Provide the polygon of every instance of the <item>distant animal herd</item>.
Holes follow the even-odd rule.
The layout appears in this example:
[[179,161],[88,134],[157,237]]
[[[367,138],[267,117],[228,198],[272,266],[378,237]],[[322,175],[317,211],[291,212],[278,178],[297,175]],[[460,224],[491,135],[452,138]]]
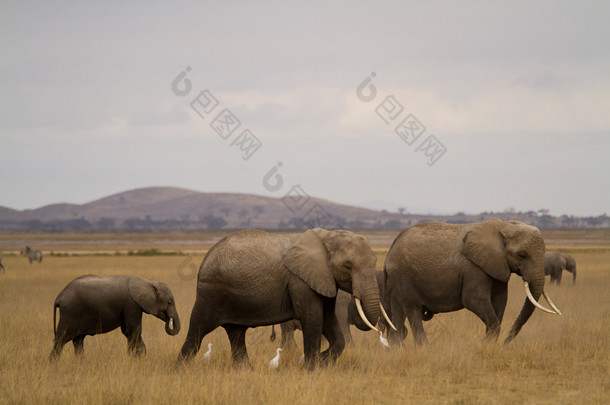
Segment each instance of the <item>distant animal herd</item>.
[[[224,328],[229,338],[232,361],[235,366],[252,368],[248,355],[245,336],[248,328],[280,324],[282,333],[281,344],[268,367],[277,369],[282,349],[294,345],[294,329],[301,329],[303,336],[303,355],[300,360],[307,369],[334,362],[351,341],[350,324],[363,331],[375,330],[383,347],[401,346],[408,333],[405,323],[407,319],[416,345],[423,345],[428,341],[422,322],[430,320],[435,314],[455,311],[465,308],[476,314],[486,326],[485,340],[497,341],[507,301],[508,280],[513,272],[522,278],[526,297],[519,315],[503,342],[507,343],[514,339],[536,308],[552,314],[562,315],[544,289],[545,275],[551,276],[551,283],[560,284],[563,270],[571,272],[575,284],[576,266],[573,256],[558,252],[545,252],[544,240],[538,228],[520,222],[493,220],[468,224],[424,223],[405,229],[393,241],[381,271],[376,271],[376,257],[366,237],[346,230],[311,229],[299,234],[286,235],[255,230],[240,231],[224,237],[208,251],[199,269],[196,298],[191,314],[187,335],[175,362],[177,366],[193,358],[200,349],[204,337],[219,327]],[[83,354],[85,336],[109,332],[120,327],[128,343],[128,352],[136,356],[147,353],[142,337],[142,313],[150,314],[162,320],[169,335],[178,335],[181,325],[172,290],[166,284],[136,276],[108,276],[84,275],[70,282],[58,295],[54,303],[54,342],[50,357],[52,361],[58,359],[65,344],[72,341],[77,357]],[[26,246],[20,251],[31,263],[42,263],[42,252]],[[208,359],[213,355],[211,342],[203,358]],[[321,351],[322,337],[328,342],[328,349]],[[0,251],[0,274],[5,272]],[[544,296],[549,308],[538,302]],[[269,340],[275,340],[275,327]]]

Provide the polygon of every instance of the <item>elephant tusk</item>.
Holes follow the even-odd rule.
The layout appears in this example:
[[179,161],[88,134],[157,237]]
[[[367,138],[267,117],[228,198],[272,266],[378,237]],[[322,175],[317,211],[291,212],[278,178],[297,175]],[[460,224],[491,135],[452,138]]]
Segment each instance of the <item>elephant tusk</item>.
[[380,308],[383,315],[385,319],[388,323],[391,328],[395,331],[397,331],[396,327],[393,324],[389,318],[380,301]]
[[356,297],[355,299],[355,303],[359,314],[364,323],[371,329],[377,332],[379,332],[368,320],[365,315],[362,308],[361,304],[360,299]]
[[530,290],[528,282],[524,282],[526,295],[533,305],[540,309],[541,310],[548,313],[556,314],[557,313],[553,311],[546,308],[538,303],[533,296]]
[[545,299],[551,307],[557,314],[561,316],[562,314],[560,310],[556,307],[550,298],[543,289],[543,293],[542,293]]
[[172,329],[173,331],[174,327],[173,318],[170,318],[169,321],[169,325],[170,329]]

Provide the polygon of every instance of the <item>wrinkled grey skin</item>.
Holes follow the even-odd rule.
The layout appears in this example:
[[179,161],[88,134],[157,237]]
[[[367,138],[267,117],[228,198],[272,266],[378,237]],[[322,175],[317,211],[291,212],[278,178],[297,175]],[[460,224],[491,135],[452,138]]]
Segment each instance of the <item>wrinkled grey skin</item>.
[[[344,337],[345,343],[349,344],[352,342],[352,338],[348,321],[348,306],[351,300],[355,302],[350,294],[343,291],[339,290],[337,294],[335,309],[335,314]],[[294,335],[294,330],[303,330],[300,321],[296,320],[291,320],[280,324],[281,334],[280,348],[287,349],[296,346]],[[272,343],[276,338],[275,325],[273,325],[270,340]],[[370,330],[368,327],[364,326],[366,330]],[[356,316],[359,316],[356,311]]]
[[[382,303],[398,331],[388,330],[389,341],[393,344],[399,344],[408,334],[403,322],[407,316],[417,346],[427,342],[422,321],[430,318],[436,313],[456,311],[465,308],[477,315],[486,324],[486,338],[495,341],[500,334],[500,326],[506,305],[508,280],[513,272],[529,283],[533,297],[538,300],[544,288],[544,258],[545,246],[540,231],[536,228],[517,221],[502,221],[494,219],[485,222],[459,225],[440,223],[424,223],[404,230],[393,242],[386,259],[384,270],[386,277]],[[534,305],[526,298],[522,309],[504,343],[508,343],[515,337],[534,311]]]
[[35,261],[36,261],[41,264],[43,257],[42,252],[39,250],[32,250],[29,246],[25,246],[20,252],[21,254],[26,256],[28,259],[30,264],[31,264]]
[[[210,249],[203,261],[198,274],[196,301],[192,310],[188,334],[177,360],[178,364],[193,357],[199,350],[203,337],[221,325],[227,332],[231,346],[233,365],[252,368],[247,354],[245,335],[248,328],[280,323],[293,319],[299,320],[303,326],[305,365],[310,370],[320,361],[324,364],[335,361],[344,349],[345,341],[334,311],[337,290],[341,289],[361,299],[364,312],[373,325],[379,317],[379,292],[374,275],[376,258],[366,238],[348,231],[329,231],[317,228],[295,236],[288,236],[255,230],[241,231],[225,237]],[[322,335],[329,341],[329,348],[320,354]]]
[[545,275],[550,275],[550,283],[552,284],[556,282],[559,286],[561,283],[563,269],[572,273],[572,280],[574,285],[575,283],[577,273],[575,261],[573,257],[567,254],[559,252],[546,252],[544,260]]
[[[163,283],[134,276],[108,276],[86,275],[77,278],[68,284],[58,295],[54,304],[54,346],[50,355],[52,361],[60,357],[64,344],[72,340],[77,357],[82,355],[84,350],[83,342],[86,336],[109,332],[119,327],[128,340],[128,352],[137,356],[146,353],[146,348],[141,336],[143,312],[150,314],[166,322],[165,330],[170,335],[176,335],[180,330],[180,322],[171,290]],[[60,312],[59,322],[55,330],[57,307]],[[170,325],[170,318],[173,322],[173,329]]]

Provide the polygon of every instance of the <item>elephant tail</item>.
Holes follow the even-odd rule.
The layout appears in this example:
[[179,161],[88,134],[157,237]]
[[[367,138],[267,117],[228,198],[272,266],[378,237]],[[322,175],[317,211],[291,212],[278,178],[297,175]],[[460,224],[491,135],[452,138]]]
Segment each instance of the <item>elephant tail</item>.
[[276,337],[276,333],[274,327],[276,325],[272,325],[272,331],[270,336],[270,340],[271,342],[275,341]]
[[56,320],[57,308],[61,307],[60,306],[59,299],[56,299],[53,309],[53,321],[54,333],[54,337],[58,336],[57,335],[57,329]]

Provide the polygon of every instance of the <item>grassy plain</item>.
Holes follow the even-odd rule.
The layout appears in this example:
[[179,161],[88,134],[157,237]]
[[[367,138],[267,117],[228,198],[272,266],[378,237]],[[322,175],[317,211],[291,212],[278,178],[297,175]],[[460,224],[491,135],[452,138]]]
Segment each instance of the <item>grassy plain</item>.
[[[278,345],[269,341],[270,327],[250,329],[247,336],[248,349],[255,371],[234,370],[230,365],[230,348],[224,329],[219,329],[204,338],[203,346],[213,342],[213,359],[206,364],[200,355],[181,369],[173,370],[172,364],[184,340],[195,295],[195,274],[206,250],[221,234],[0,234],[0,250],[4,250],[3,262],[7,270],[0,278],[0,396],[2,403],[17,404],[95,403],[130,404],[168,403],[269,404],[281,403],[308,404],[383,403],[480,404],[527,403],[536,404],[606,404],[610,398],[610,242],[607,234],[555,232],[547,236],[547,249],[571,252],[576,259],[579,273],[575,287],[567,274],[561,286],[547,286],[547,290],[564,315],[560,317],[536,311],[515,340],[509,346],[483,342],[484,326],[472,313],[465,311],[437,315],[424,325],[431,343],[423,348],[415,349],[410,333],[403,348],[384,350],[374,333],[352,330],[355,342],[347,348],[334,366],[310,372],[303,371],[298,364],[299,349],[283,352],[279,370],[269,371],[267,365]],[[57,293],[73,278],[88,273],[105,274],[134,274],[166,282],[173,289],[183,329],[175,338],[165,334],[162,321],[145,314],[143,325],[143,337],[149,354],[140,359],[128,357],[126,341],[119,331],[85,338],[85,359],[76,360],[71,345],[67,345],[60,360],[54,364],[47,362],[53,339],[52,306]],[[516,317],[525,298],[520,278],[513,276],[509,288],[509,300],[502,328],[501,340]],[[12,247],[26,243],[43,249],[81,254],[65,256],[45,256],[43,263],[30,265],[24,257],[12,254]],[[377,268],[381,269],[390,243],[397,232],[369,234],[378,254]],[[170,256],[132,256],[94,253],[152,248],[192,253]]]

